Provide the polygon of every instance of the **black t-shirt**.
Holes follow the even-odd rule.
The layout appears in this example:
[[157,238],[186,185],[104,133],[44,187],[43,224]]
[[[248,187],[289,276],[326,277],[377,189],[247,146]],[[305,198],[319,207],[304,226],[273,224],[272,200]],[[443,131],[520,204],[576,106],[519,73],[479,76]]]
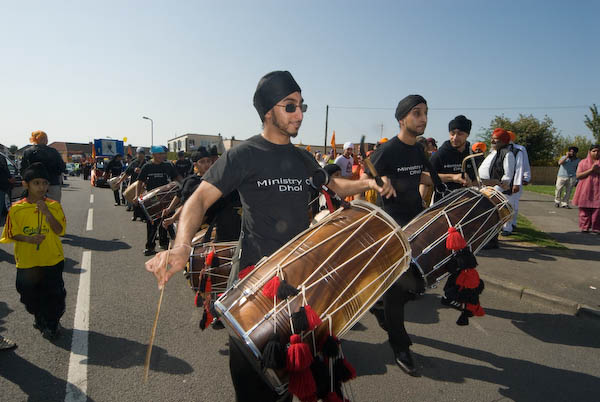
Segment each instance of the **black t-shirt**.
[[179,160],[179,158],[174,164],[176,169],[181,176],[184,177],[188,176],[192,171],[192,163],[189,159],[185,158],[183,160]]
[[401,225],[406,224],[423,209],[419,188],[421,174],[424,170],[424,150],[420,144],[406,145],[396,136],[379,147],[370,158],[378,174],[389,178],[396,192],[396,197],[383,198],[384,210],[388,213]]
[[107,171],[110,172],[111,177],[115,177],[119,176],[122,172],[123,168],[123,165],[121,161],[112,160],[108,163],[107,167]]
[[188,176],[182,182],[181,188],[178,193],[178,197],[180,198],[182,203],[186,202],[200,184],[202,181],[202,177],[196,174]]
[[47,170],[49,175],[49,181],[50,185],[60,185],[60,177],[61,173],[66,171],[66,165],[58,151],[55,149],[46,145],[35,145],[25,151],[21,163],[21,172],[24,172],[27,167],[36,162],[42,163]]
[[179,175],[171,163],[164,162],[157,164],[151,162],[145,164],[142,168],[139,174],[138,179],[146,184],[146,190],[148,191],[161,186],[168,184],[170,180],[169,179],[173,180]]
[[[462,169],[462,160],[470,154],[470,144],[467,142],[463,152],[459,151],[451,145],[450,141],[445,141],[439,149],[432,156],[430,161],[437,173],[446,174],[454,174],[461,173]],[[445,182],[449,190],[454,190],[462,188],[462,184],[455,182]],[[466,171],[471,180],[475,180],[475,175],[471,164],[467,163]],[[436,193],[437,200],[442,197]]]
[[203,179],[214,185],[226,196],[237,188],[243,206],[242,225],[242,254],[240,264],[240,268],[255,264],[260,258],[271,254],[309,226],[308,205],[310,194],[310,186],[306,180],[320,168],[315,159],[305,150],[298,149],[292,144],[281,145],[273,144],[258,134],[228,151],[213,164]]
[[133,160],[128,166],[126,170],[126,174],[129,175],[132,183],[136,181],[138,178],[139,174],[135,172],[135,169],[139,167],[140,169],[147,163],[145,159],[141,162],[137,159]]

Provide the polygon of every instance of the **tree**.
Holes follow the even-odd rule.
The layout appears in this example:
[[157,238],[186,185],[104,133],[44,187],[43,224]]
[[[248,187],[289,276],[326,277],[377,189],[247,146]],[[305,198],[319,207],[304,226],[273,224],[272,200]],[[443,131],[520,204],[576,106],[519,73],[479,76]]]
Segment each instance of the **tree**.
[[559,136],[551,118],[547,116],[540,120],[531,115],[528,116],[520,114],[516,120],[512,121],[503,115],[495,116],[490,123],[490,126],[477,136],[489,145],[493,130],[497,128],[502,128],[514,132],[517,137],[516,142],[526,147],[531,165],[540,166],[548,166],[554,164],[559,151],[557,148]]
[[585,158],[589,149],[590,149],[592,145],[592,141],[588,138],[584,136],[575,136],[574,138],[568,137],[559,136],[556,148],[558,152],[555,158],[556,162],[557,162],[559,158],[567,153],[569,147],[573,146],[578,147],[579,151],[577,155],[580,158]]
[[597,106],[598,105],[594,104],[589,108],[591,113],[591,118],[587,115],[585,115],[585,123],[592,133],[596,141],[596,143],[600,143],[600,117]]

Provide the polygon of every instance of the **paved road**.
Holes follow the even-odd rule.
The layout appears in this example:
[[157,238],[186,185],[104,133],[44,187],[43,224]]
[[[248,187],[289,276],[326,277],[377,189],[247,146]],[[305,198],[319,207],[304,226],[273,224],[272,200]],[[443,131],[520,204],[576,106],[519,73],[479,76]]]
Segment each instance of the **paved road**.
[[[52,401],[79,400],[66,398],[72,339],[89,339],[89,349],[85,355],[76,355],[72,361],[87,369],[87,376],[75,386],[85,390],[89,401],[234,401],[229,374],[226,330],[198,330],[199,312],[193,305],[193,296],[183,278],[175,278],[166,290],[154,349],[149,384],[142,384],[144,357],[158,297],[154,279],[143,270],[144,223],[130,221],[123,207],[112,207],[112,193],[106,189],[92,189],[80,179],[70,179],[63,193],[63,204],[68,220],[68,234],[64,240],[66,262],[67,311],[62,321],[65,329],[63,336],[53,344],[43,339],[32,327],[32,319],[20,304],[14,287],[15,269],[11,264],[10,247],[0,245],[0,333],[15,339],[20,347],[14,351],[0,352],[0,401]],[[370,315],[365,316],[343,343],[344,352],[357,369],[359,376],[351,385],[357,401],[598,401],[600,385],[600,321],[565,315],[541,305],[521,303],[515,298],[488,290],[481,298],[488,314],[465,327],[454,325],[459,313],[441,306],[435,291],[409,304],[407,329],[413,336],[415,356],[423,374],[419,379],[406,376],[393,363],[384,334]],[[90,275],[89,333],[73,330],[79,283],[86,273]],[[91,250],[91,264],[82,271],[82,255]],[[89,207],[93,209],[93,231],[86,230]]]

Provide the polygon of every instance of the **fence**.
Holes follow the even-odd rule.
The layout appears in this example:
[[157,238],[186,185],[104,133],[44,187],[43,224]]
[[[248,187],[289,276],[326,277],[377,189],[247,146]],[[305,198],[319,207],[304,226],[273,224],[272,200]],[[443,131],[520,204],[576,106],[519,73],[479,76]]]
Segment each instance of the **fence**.
[[532,180],[531,184],[540,185],[554,185],[556,182],[556,177],[558,172],[559,166],[531,166],[531,172]]

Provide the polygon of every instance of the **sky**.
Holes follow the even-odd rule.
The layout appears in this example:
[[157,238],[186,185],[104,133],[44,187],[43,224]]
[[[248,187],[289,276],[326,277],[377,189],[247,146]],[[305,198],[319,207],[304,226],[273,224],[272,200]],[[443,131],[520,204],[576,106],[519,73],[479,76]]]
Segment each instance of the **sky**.
[[398,134],[393,112],[399,100],[409,94],[421,94],[428,100],[429,120],[425,136],[446,140],[449,120],[462,113],[473,121],[472,137],[476,138],[497,114],[516,119],[520,113],[541,118],[548,114],[562,135],[593,137],[583,122],[591,104],[600,104],[599,2],[466,0],[446,1],[336,1],[261,1],[18,1],[0,0],[0,144],[25,146],[32,130],[45,130],[51,141],[88,142],[95,138],[127,139],[133,145],[150,145],[150,122],[141,118],[146,115],[154,120],[154,144],[166,144],[168,139],[186,133],[212,134],[245,139],[261,131],[261,122],[251,102],[258,79],[272,70],[289,70],[300,85],[308,110],[295,143],[324,144],[326,108],[329,104],[328,139],[335,129],[337,142],[358,141],[363,134],[371,142]]

